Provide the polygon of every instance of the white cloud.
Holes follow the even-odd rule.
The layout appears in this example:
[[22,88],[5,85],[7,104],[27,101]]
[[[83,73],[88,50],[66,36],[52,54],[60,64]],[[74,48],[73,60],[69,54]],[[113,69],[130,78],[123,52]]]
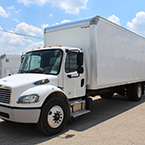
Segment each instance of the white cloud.
[[15,6],[9,6],[11,7],[7,7],[7,9],[12,10],[16,9],[13,7]]
[[21,22],[17,19],[13,19],[13,21],[18,22],[16,23]]
[[63,11],[64,9],[66,13],[73,14],[78,14],[81,8],[82,9],[86,9],[86,7],[88,0],[16,0],[19,2],[24,3],[24,5],[32,4],[36,4],[41,6],[42,5],[46,4],[47,3],[52,3],[50,4],[54,7],[59,7],[63,9]]
[[130,30],[135,32],[141,35],[145,35],[145,12],[143,11],[137,13],[135,18],[132,19],[132,21],[127,23],[127,26]]
[[[0,25],[0,30],[3,30],[1,26]],[[0,35],[1,34],[4,32],[0,31]]]
[[[65,20],[67,19],[63,20],[59,23],[53,24],[52,26],[64,23],[70,22],[72,20]],[[44,29],[50,25],[47,24],[43,24],[42,27]]]
[[44,46],[44,42],[42,41],[38,41],[40,42],[35,42],[31,44],[26,48],[25,49],[26,51],[31,50],[34,48],[43,47]]
[[42,26],[43,30],[50,25],[46,24],[43,24]]
[[15,46],[20,46],[24,45],[24,43],[25,39],[21,36],[20,36],[13,34],[7,33],[3,33],[3,34],[0,38],[0,44],[5,44]]
[[117,24],[120,25],[120,20],[117,16],[113,15],[109,17],[108,20],[112,21],[112,22]]
[[26,39],[26,42],[28,43],[32,43],[34,42],[30,39]]
[[35,4],[39,5],[43,5],[49,0],[16,0],[20,3],[24,3],[24,5]]
[[27,23],[23,22],[19,24],[18,24],[15,29],[15,32],[29,35],[36,36],[36,34],[38,34],[42,35],[43,33],[42,29],[38,28],[39,27],[35,27],[32,25],[28,25]]
[[8,17],[9,16],[7,12],[6,14],[6,11],[3,9],[4,8],[0,6],[0,16],[4,17]]
[[0,48],[1,52],[13,52],[11,51],[15,50],[19,48],[20,50],[21,46],[23,46],[25,44],[25,40],[24,37],[13,34],[7,33],[2,33],[2,36],[0,38]]
[[22,12],[21,11],[21,9],[17,10],[16,10],[14,6],[7,7],[8,10],[11,10],[15,12],[16,13]]
[[78,14],[80,10],[81,9],[85,9],[87,4],[88,0],[76,0],[78,1],[74,0],[47,0],[53,5],[51,6],[58,7],[59,7],[63,9],[63,11],[64,9],[66,13],[73,14]]
[[[35,48],[36,46],[39,47],[37,46],[42,46],[45,44],[44,43],[43,41],[43,45],[42,44],[42,41],[41,43],[37,43],[33,43],[32,39],[28,38],[23,37],[25,36],[20,36],[15,34],[7,33],[3,32],[5,33],[0,32],[0,51],[1,55],[3,53],[12,53],[18,51],[16,52],[21,51],[25,51],[24,48],[29,45],[28,49],[29,48],[34,46],[34,44],[35,44]],[[24,34],[36,36],[38,34],[43,34],[43,33],[42,29],[35,27],[31,25],[26,24],[26,23],[23,22],[19,24],[14,29],[13,31],[11,30],[12,33],[18,32],[16,33],[22,33]],[[0,30],[2,29],[0,26]]]
[[72,21],[70,20],[66,20],[66,19],[60,22],[61,23],[66,23]]
[[59,23],[53,24],[56,25],[64,23],[70,22],[72,20],[65,20],[67,19],[64,20]]
[[51,13],[50,12],[49,17],[53,17],[53,14]]
[[22,11],[20,8],[19,10],[15,10],[15,13],[18,13]]

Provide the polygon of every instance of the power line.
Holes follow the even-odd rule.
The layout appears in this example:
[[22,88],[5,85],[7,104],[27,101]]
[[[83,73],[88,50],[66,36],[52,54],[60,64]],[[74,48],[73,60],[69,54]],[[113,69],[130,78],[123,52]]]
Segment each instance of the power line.
[[17,35],[28,37],[39,39],[45,40],[43,39],[45,38],[34,36],[33,36],[25,34],[14,32],[9,31],[5,30],[0,30],[2,32],[4,32]]

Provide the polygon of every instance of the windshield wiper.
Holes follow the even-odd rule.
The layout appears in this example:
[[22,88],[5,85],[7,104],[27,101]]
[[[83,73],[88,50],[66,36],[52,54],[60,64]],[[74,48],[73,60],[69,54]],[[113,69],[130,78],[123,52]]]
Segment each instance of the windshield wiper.
[[23,70],[19,70],[18,73],[25,73],[27,71]]
[[25,71],[25,73],[42,73],[46,74],[46,72],[41,68],[36,68],[36,69]]

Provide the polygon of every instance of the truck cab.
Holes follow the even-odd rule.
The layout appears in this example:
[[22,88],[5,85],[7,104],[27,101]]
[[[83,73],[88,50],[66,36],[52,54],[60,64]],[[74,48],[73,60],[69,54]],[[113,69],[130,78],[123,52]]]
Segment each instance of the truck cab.
[[[72,98],[85,95],[85,70],[83,65],[83,61],[80,54],[83,54],[81,50],[77,48],[54,47],[53,47],[49,48],[47,48],[39,50],[34,50],[27,53],[18,73],[21,74],[27,74],[25,73],[34,74],[44,74],[48,80],[46,82],[50,85],[54,85],[59,88],[63,90],[65,92],[69,99]],[[76,87],[71,87],[71,85],[75,86]],[[53,82],[52,80],[53,77]]]
[[[49,47],[47,48],[41,48],[37,49],[27,52],[18,72],[18,74],[4,78],[0,80],[0,117],[5,120],[24,123],[38,123],[41,129],[45,130],[46,134],[54,134],[59,131],[71,116],[77,116],[81,114],[76,111],[80,110],[82,115],[88,111],[84,112],[84,106],[74,110],[73,106],[76,104],[80,104],[81,107],[85,102],[77,98],[81,97],[86,95],[85,81],[85,70],[83,54],[82,50],[78,48],[60,47]],[[48,124],[45,128],[49,128],[48,130],[44,129],[44,124]],[[4,93],[8,95],[4,98]],[[55,105],[48,105],[48,103]],[[52,108],[46,108],[50,106]],[[45,119],[47,115],[47,121]]]

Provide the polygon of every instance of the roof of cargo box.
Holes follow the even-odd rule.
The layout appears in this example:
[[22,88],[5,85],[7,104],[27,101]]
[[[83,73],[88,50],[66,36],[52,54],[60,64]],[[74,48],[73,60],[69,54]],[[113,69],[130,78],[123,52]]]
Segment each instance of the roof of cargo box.
[[93,16],[95,17],[91,17],[82,19],[69,22],[61,24],[48,27],[47,26],[44,30],[44,33],[56,31],[66,29],[77,27],[85,27],[91,25],[97,25],[97,24],[99,20],[100,19],[110,23],[110,24],[114,24],[113,25],[125,30],[128,31],[128,32],[138,36],[141,38],[145,39],[142,35],[141,37],[140,35],[125,28],[115,23],[113,23],[113,22],[103,18],[104,17],[97,16]]
[[75,27],[84,26],[82,25],[87,26],[85,25],[89,26],[87,25],[97,24],[98,20],[99,20],[99,16],[93,16],[95,17],[91,17],[79,20],[69,22],[61,24],[48,27],[47,26],[44,30],[44,33],[55,31],[62,30],[62,29],[66,29]]

